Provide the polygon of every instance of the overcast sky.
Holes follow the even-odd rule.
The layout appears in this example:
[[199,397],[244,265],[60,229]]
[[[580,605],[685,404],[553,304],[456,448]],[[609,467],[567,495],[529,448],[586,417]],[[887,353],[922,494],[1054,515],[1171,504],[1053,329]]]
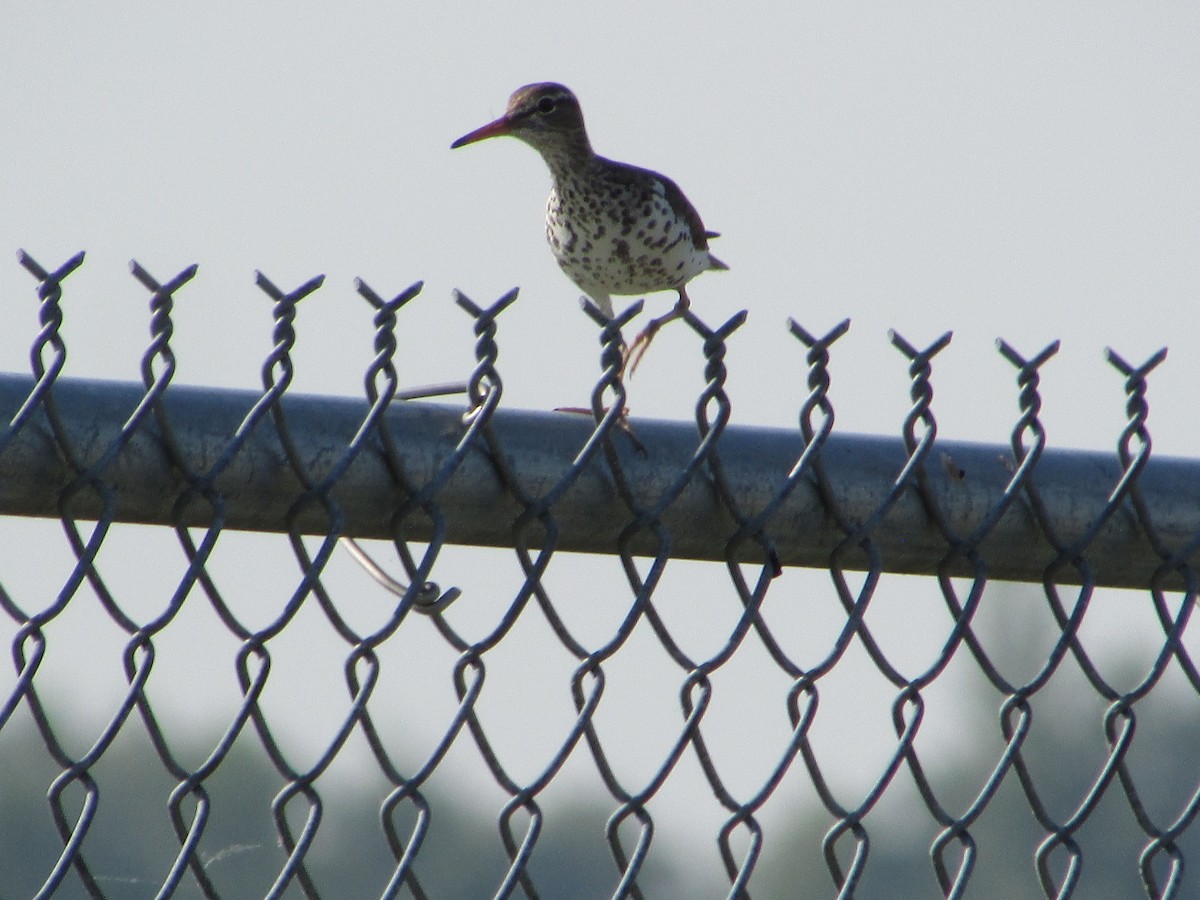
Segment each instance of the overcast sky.
[[[539,409],[585,403],[599,368],[595,327],[577,308],[578,291],[556,267],[541,233],[548,174],[534,150],[512,139],[449,150],[450,141],[500,114],[512,89],[532,81],[561,80],[578,94],[598,153],[662,171],[677,181],[719,238],[713,250],[731,269],[702,275],[689,288],[694,310],[715,326],[743,307],[751,316],[728,348],[735,424],[791,426],[804,395],[803,350],[785,329],[788,316],[820,334],[849,316],[854,326],[834,352],[832,397],[842,430],[897,435],[909,402],[905,362],[886,342],[889,327],[921,347],[952,329],[955,341],[934,363],[935,408],[944,438],[1005,442],[1018,413],[1013,371],[992,346],[1002,336],[1030,357],[1057,338],[1064,349],[1044,370],[1045,417],[1051,445],[1114,448],[1124,419],[1122,380],[1102,359],[1109,344],[1136,364],[1166,344],[1172,354],[1150,380],[1151,426],[1157,452],[1195,455],[1200,273],[1200,5],[1178,2],[580,3],[507,3],[3,4],[0,19],[0,253],[25,249],[48,268],[85,249],[89,260],[67,284],[68,375],[134,380],[147,337],[145,292],[126,273],[131,257],[163,280],[195,262],[200,276],[176,298],[179,381],[225,387],[255,387],[270,340],[270,303],[252,284],[256,268],[287,290],[322,272],[327,286],[300,306],[297,390],[358,396],[370,350],[370,309],[353,294],[357,275],[388,296],[423,278],[426,292],[400,317],[401,371],[408,384],[464,379],[472,364],[470,320],[450,300],[455,287],[483,304],[520,285],[520,301],[501,318],[500,346],[507,405]],[[702,372],[698,340],[677,324],[662,333],[631,385],[632,414],[689,420]],[[23,372],[37,323],[33,279],[0,255],[0,367]],[[654,315],[669,309],[673,294],[648,298]]]
[[[266,335],[268,306],[251,285],[256,267],[286,287],[322,272],[331,280],[301,311],[300,369],[301,388],[342,393],[358,389],[368,316],[352,294],[355,275],[390,293],[424,278],[427,293],[414,308],[406,373],[413,382],[462,376],[471,344],[465,317],[448,299],[454,286],[483,302],[519,284],[523,298],[503,319],[501,346],[509,398],[531,408],[582,402],[597,370],[594,330],[544,244],[541,226],[548,176],[533,150],[511,139],[449,151],[449,141],[502,112],[511,89],[534,80],[562,80],[578,93],[599,152],[670,174],[699,209],[731,271],[706,274],[691,287],[696,311],[715,324],[745,306],[752,315],[729,349],[737,421],[791,424],[802,392],[802,354],[784,328],[790,315],[817,333],[850,316],[854,327],[835,356],[834,398],[845,429],[895,434],[907,398],[903,364],[885,337],[892,327],[920,346],[953,329],[956,339],[934,368],[944,435],[998,441],[1010,429],[1015,408],[1012,374],[991,345],[1001,335],[1030,355],[1060,337],[1064,351],[1046,371],[1046,414],[1055,443],[1111,448],[1122,411],[1119,380],[1101,359],[1109,343],[1137,362],[1165,344],[1180,344],[1152,382],[1153,428],[1161,451],[1188,451],[1186,385],[1195,383],[1200,363],[1177,339],[1197,331],[1200,215],[1200,80],[1195,77],[1200,10],[1187,3],[692,4],[684,17],[675,4],[526,4],[270,4],[7,6],[0,13],[2,247],[27,249],[48,266],[83,248],[90,252],[67,327],[109,338],[71,347],[79,373],[129,377],[143,334],[125,261],[134,257],[162,277],[196,261],[202,276],[179,300],[181,378],[202,383],[253,384]],[[697,343],[676,327],[659,340],[632,388],[635,414],[682,417],[698,383]],[[28,276],[12,265],[0,270],[4,292],[19,298]],[[27,336],[12,327],[2,345],[19,364]],[[668,294],[649,298],[652,312],[670,307]]]

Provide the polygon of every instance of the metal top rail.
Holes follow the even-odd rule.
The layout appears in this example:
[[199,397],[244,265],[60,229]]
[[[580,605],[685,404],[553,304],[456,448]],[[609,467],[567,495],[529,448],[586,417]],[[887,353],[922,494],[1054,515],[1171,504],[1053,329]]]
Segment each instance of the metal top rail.
[[[535,496],[566,473],[596,428],[590,417],[568,413],[495,410],[490,419],[491,442],[474,441],[436,496],[452,543],[509,546],[513,523],[528,508],[517,498]],[[928,505],[951,533],[970,537],[1000,508],[1018,465],[1010,447],[938,440],[938,461],[923,468],[924,491],[901,494],[870,532],[886,572],[931,574],[947,560],[947,541]],[[182,471],[203,471],[220,455],[259,396],[255,392],[173,386],[162,398],[183,467],[174,466],[156,421],[148,418],[105,466],[104,476],[114,487],[116,521],[172,525],[177,497],[188,488]],[[765,524],[781,565],[823,567],[848,537],[837,522],[865,523],[882,507],[910,459],[901,438],[831,433],[821,448],[820,461],[838,517],[826,510],[818,480],[810,471],[794,485]],[[1162,564],[1127,498],[1105,517],[1123,470],[1115,453],[1046,449],[1029,478],[1041,499],[1042,514],[1064,547],[1076,543],[1101,518],[1104,524],[1085,547],[1095,584],[1128,587],[1145,585]],[[261,531],[283,531],[301,485],[288,462],[275,418],[263,419],[217,480],[227,527]],[[58,516],[59,497],[79,476],[56,445],[41,410],[0,455],[0,514]],[[805,446],[796,430],[728,426],[716,446],[728,488],[745,509],[764,509],[779,495]],[[612,553],[632,518],[603,456],[593,456],[553,508],[558,550]],[[92,469],[119,440],[126,422],[145,394],[141,385],[59,378],[52,389],[55,403],[83,470]],[[614,455],[637,507],[649,508],[693,459],[700,436],[690,422],[630,421],[633,436],[612,434]],[[367,413],[366,401],[289,394],[281,400],[290,440],[314,483],[330,478]],[[391,405],[386,418],[406,477],[418,486],[430,482],[457,451],[467,431],[462,408],[409,400]],[[711,476],[702,470],[661,514],[677,557],[722,561],[738,528]],[[1200,461],[1155,456],[1137,476],[1141,495],[1164,544],[1184,547],[1200,530]],[[1039,582],[1057,556],[1027,495],[1005,507],[978,548],[991,578]],[[396,484],[377,440],[337,478],[336,495],[347,511],[343,534],[363,538],[389,538],[395,510],[409,495]],[[0,415],[11,420],[35,388],[31,376],[0,375]],[[106,501],[95,491],[81,490],[71,498],[72,516],[100,518]],[[291,521],[300,533],[323,533],[330,527],[326,511],[312,504]],[[196,502],[183,509],[179,525],[210,526],[213,507]],[[429,541],[433,523],[421,515],[404,528],[407,538]],[[630,550],[653,554],[656,537],[643,531],[633,536]],[[846,568],[866,568],[867,554],[850,548],[841,561]],[[745,561],[763,561],[760,545],[745,541],[738,556]],[[971,575],[969,563],[960,554],[950,560],[947,574]],[[1200,549],[1193,546],[1185,561],[1200,567]],[[1073,582],[1069,566],[1059,580]]]

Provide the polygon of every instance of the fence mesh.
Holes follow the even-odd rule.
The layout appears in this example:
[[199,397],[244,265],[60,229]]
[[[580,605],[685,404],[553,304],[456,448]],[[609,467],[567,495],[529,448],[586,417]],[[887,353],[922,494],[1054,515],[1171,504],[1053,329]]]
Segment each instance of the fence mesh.
[[[0,390],[9,424],[0,435],[0,512],[6,515],[0,594],[12,664],[0,687],[0,896],[571,896],[1184,897],[1200,892],[1184,861],[1198,852],[1200,685],[1191,620],[1200,547],[1200,462],[1151,459],[1146,382],[1166,351],[1138,365],[1107,355],[1125,386],[1127,423],[1113,456],[1050,450],[1040,419],[1039,373],[1058,345],[1028,357],[1000,342],[1016,378],[1016,417],[1008,447],[950,444],[937,437],[931,373],[949,333],[924,349],[890,336],[909,364],[911,407],[898,440],[836,434],[828,362],[848,322],[819,337],[790,324],[808,371],[808,393],[788,434],[731,427],[724,345],[745,314],[714,329],[687,313],[704,351],[705,383],[691,422],[655,423],[626,418],[620,335],[639,305],[608,322],[595,309],[602,372],[589,409],[532,415],[502,408],[496,322],[517,292],[485,307],[457,295],[474,328],[476,364],[450,404],[429,403],[397,383],[395,328],[419,284],[388,301],[360,281],[376,330],[364,401],[289,396],[297,303],[323,286],[319,277],[288,291],[257,277],[274,306],[274,342],[258,394],[173,387],[172,306],[197,269],[160,281],[135,262],[132,274],[150,294],[150,337],[139,386],[64,378],[64,286],[84,255],[49,270],[22,253],[41,305],[30,375],[5,375]],[[337,548],[349,544],[374,581]]]

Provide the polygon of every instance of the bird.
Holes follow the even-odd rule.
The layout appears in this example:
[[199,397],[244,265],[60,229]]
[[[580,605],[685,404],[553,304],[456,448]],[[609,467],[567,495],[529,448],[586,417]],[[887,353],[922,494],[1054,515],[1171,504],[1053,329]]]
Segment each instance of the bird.
[[563,84],[549,82],[526,85],[511,94],[504,115],[452,142],[451,150],[496,136],[512,136],[537,149],[551,172],[552,186],[546,209],[546,238],[560,268],[610,320],[613,316],[612,296],[676,290],[679,301],[669,313],[651,320],[625,352],[623,367],[634,371],[660,328],[684,316],[690,305],[686,284],[707,270],[725,270],[729,267],[709,252],[709,241],[719,234],[706,230],[698,213],[675,182],[659,173],[599,156],[591,147],[578,98]]

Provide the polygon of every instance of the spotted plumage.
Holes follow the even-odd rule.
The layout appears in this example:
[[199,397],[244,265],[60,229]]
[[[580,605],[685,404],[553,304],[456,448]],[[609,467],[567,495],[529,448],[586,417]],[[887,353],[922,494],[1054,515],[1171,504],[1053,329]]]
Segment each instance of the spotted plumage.
[[546,238],[561,269],[610,317],[614,314],[610,296],[639,294],[674,289],[680,298],[672,312],[652,321],[630,346],[627,357],[635,368],[656,332],[667,322],[682,316],[690,303],[684,286],[701,272],[728,267],[709,253],[708,240],[718,235],[705,229],[697,212],[674,182],[655,172],[599,157],[590,146],[578,100],[566,87],[551,82],[522,87],[511,95],[505,116],[455,141],[452,148],[499,135],[512,135],[534,147],[548,164],[553,182],[546,213]]

